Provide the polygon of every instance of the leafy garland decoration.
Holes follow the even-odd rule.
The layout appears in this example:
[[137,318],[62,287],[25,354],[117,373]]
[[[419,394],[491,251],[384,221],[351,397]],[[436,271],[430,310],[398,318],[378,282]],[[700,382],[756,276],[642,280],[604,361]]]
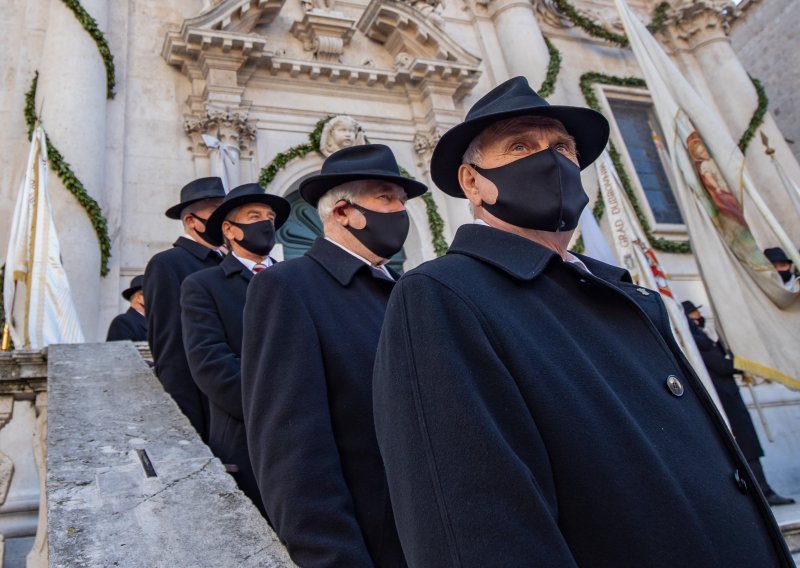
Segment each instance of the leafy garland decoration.
[[[309,142],[294,146],[276,155],[274,159],[262,169],[258,181],[259,185],[265,188],[272,182],[278,173],[292,160],[303,157],[312,152],[321,152],[321,136],[324,126],[335,115],[329,115],[315,123],[315,127],[309,135]],[[421,197],[425,203],[428,222],[432,235],[433,248],[437,256],[441,256],[446,253],[448,246],[444,236],[444,223],[438,211],[437,205],[430,194],[426,193]],[[412,175],[400,165],[399,170],[402,176],[414,179]]]
[[112,54],[106,38],[98,26],[96,21],[85,9],[78,0],[62,0],[65,5],[73,12],[76,18],[85,30],[92,38],[96,44],[104,65],[106,72],[106,93],[107,99],[114,99],[114,89],[116,85],[115,74],[115,68]]
[[[559,11],[576,26],[582,29],[590,35],[605,40],[622,47],[628,47],[629,41],[626,35],[612,32],[591,20],[590,18],[582,14],[566,0],[554,0],[554,4]],[[665,0],[655,6],[651,21],[646,27],[652,33],[656,33],[662,30],[667,20],[670,4]]]
[[544,39],[549,53],[549,62],[545,79],[538,91],[538,93],[541,97],[546,98],[555,91],[555,85],[560,69],[562,60],[561,53],[549,39],[545,37]]
[[[670,253],[691,253],[691,247],[689,241],[673,241],[654,236],[635,193],[630,179],[622,163],[620,155],[613,143],[609,141],[608,150],[613,164],[644,233],[654,249]],[[593,83],[630,87],[646,87],[645,80],[634,77],[616,77],[594,72],[588,72],[580,76],[580,87],[588,106],[601,113],[601,107],[593,87]],[[602,217],[604,206],[601,195],[599,193],[593,212],[598,221]]]
[[739,140],[738,145],[743,154],[745,153],[757,130],[763,123],[766,113],[769,101],[765,90],[761,82],[751,76],[750,78],[756,90],[758,98],[758,105],[749,123],[748,127]]
[[625,35],[612,32],[599,25],[586,16],[582,14],[566,0],[554,0],[554,4],[557,9],[561,13],[575,25],[586,31],[590,35],[605,40],[622,47],[627,47],[630,43]]
[[[56,173],[64,185],[74,196],[86,212],[97,236],[101,255],[100,272],[102,276],[106,276],[109,270],[108,263],[111,253],[111,243],[108,233],[108,229],[106,220],[99,205],[88,193],[69,165],[55,146],[51,142],[46,133],[45,138],[50,166]],[[25,96],[25,105],[24,114],[28,129],[28,139],[31,140],[33,131],[38,120],[35,110],[35,98],[38,81],[38,70],[33,79],[31,87]]]

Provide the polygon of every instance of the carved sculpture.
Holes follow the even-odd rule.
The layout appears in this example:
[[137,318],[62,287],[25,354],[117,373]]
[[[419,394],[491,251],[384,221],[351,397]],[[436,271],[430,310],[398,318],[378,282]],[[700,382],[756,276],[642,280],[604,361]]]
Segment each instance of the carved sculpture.
[[323,155],[327,157],[336,151],[343,148],[366,143],[365,136],[362,128],[352,117],[345,115],[337,115],[329,120],[323,128],[320,140],[320,148]]

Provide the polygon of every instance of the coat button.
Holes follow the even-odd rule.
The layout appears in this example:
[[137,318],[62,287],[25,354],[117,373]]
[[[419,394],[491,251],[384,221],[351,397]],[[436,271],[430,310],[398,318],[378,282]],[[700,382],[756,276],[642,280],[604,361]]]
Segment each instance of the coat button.
[[684,393],[684,388],[682,384],[678,378],[674,375],[669,375],[666,382],[667,386],[673,395],[677,397],[681,397]]
[[640,288],[636,288],[636,291],[642,295],[645,296],[649,296],[650,294],[650,292],[644,288],[638,287]]
[[739,470],[737,468],[734,472],[734,479],[737,486],[739,490],[742,494],[746,494],[748,490],[747,482],[740,474]]

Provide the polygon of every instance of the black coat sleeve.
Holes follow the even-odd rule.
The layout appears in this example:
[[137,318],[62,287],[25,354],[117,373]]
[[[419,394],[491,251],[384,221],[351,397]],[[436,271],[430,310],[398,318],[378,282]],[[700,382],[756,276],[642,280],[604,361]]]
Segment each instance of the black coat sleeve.
[[148,341],[154,360],[156,373],[163,383],[168,384],[171,376],[188,371],[182,363],[186,358],[170,357],[170,354],[179,353],[184,349],[180,326],[180,289],[181,283],[178,275],[164,259],[158,255],[153,257],[146,267],[143,290],[145,302],[145,310],[148,326]]
[[181,289],[181,312],[183,341],[190,370],[195,383],[208,396],[209,400],[237,419],[242,421],[241,364],[239,356],[231,350],[218,307],[211,293],[203,285],[200,279],[190,276],[184,280]]
[[468,567],[537,565],[562,568],[576,565],[559,527],[554,481],[543,438],[482,317],[474,306],[429,276],[410,274],[399,281],[389,301],[374,368],[373,395],[377,437],[385,465],[392,504],[403,551],[410,566]]
[[112,321],[108,329],[106,341],[134,340],[137,335],[137,331],[131,322],[121,314],[115,317]]
[[332,428],[322,350],[314,322],[304,302],[287,279],[270,269],[254,277],[248,288],[245,312],[242,357],[242,395],[249,453],[265,508],[276,531],[296,563],[304,567],[362,567],[373,566],[355,515],[353,500],[343,475],[338,451]]

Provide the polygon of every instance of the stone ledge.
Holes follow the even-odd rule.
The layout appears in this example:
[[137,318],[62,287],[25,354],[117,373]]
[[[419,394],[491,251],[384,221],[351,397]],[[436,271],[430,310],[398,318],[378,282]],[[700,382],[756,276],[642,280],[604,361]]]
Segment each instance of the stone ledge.
[[[49,351],[48,469],[47,480],[49,558],[51,567],[106,566],[247,566],[276,567],[293,566],[286,551],[253,504],[238,489],[217,458],[213,457],[130,343],[113,343],[50,346]],[[140,456],[143,449],[156,475],[148,477]]]

